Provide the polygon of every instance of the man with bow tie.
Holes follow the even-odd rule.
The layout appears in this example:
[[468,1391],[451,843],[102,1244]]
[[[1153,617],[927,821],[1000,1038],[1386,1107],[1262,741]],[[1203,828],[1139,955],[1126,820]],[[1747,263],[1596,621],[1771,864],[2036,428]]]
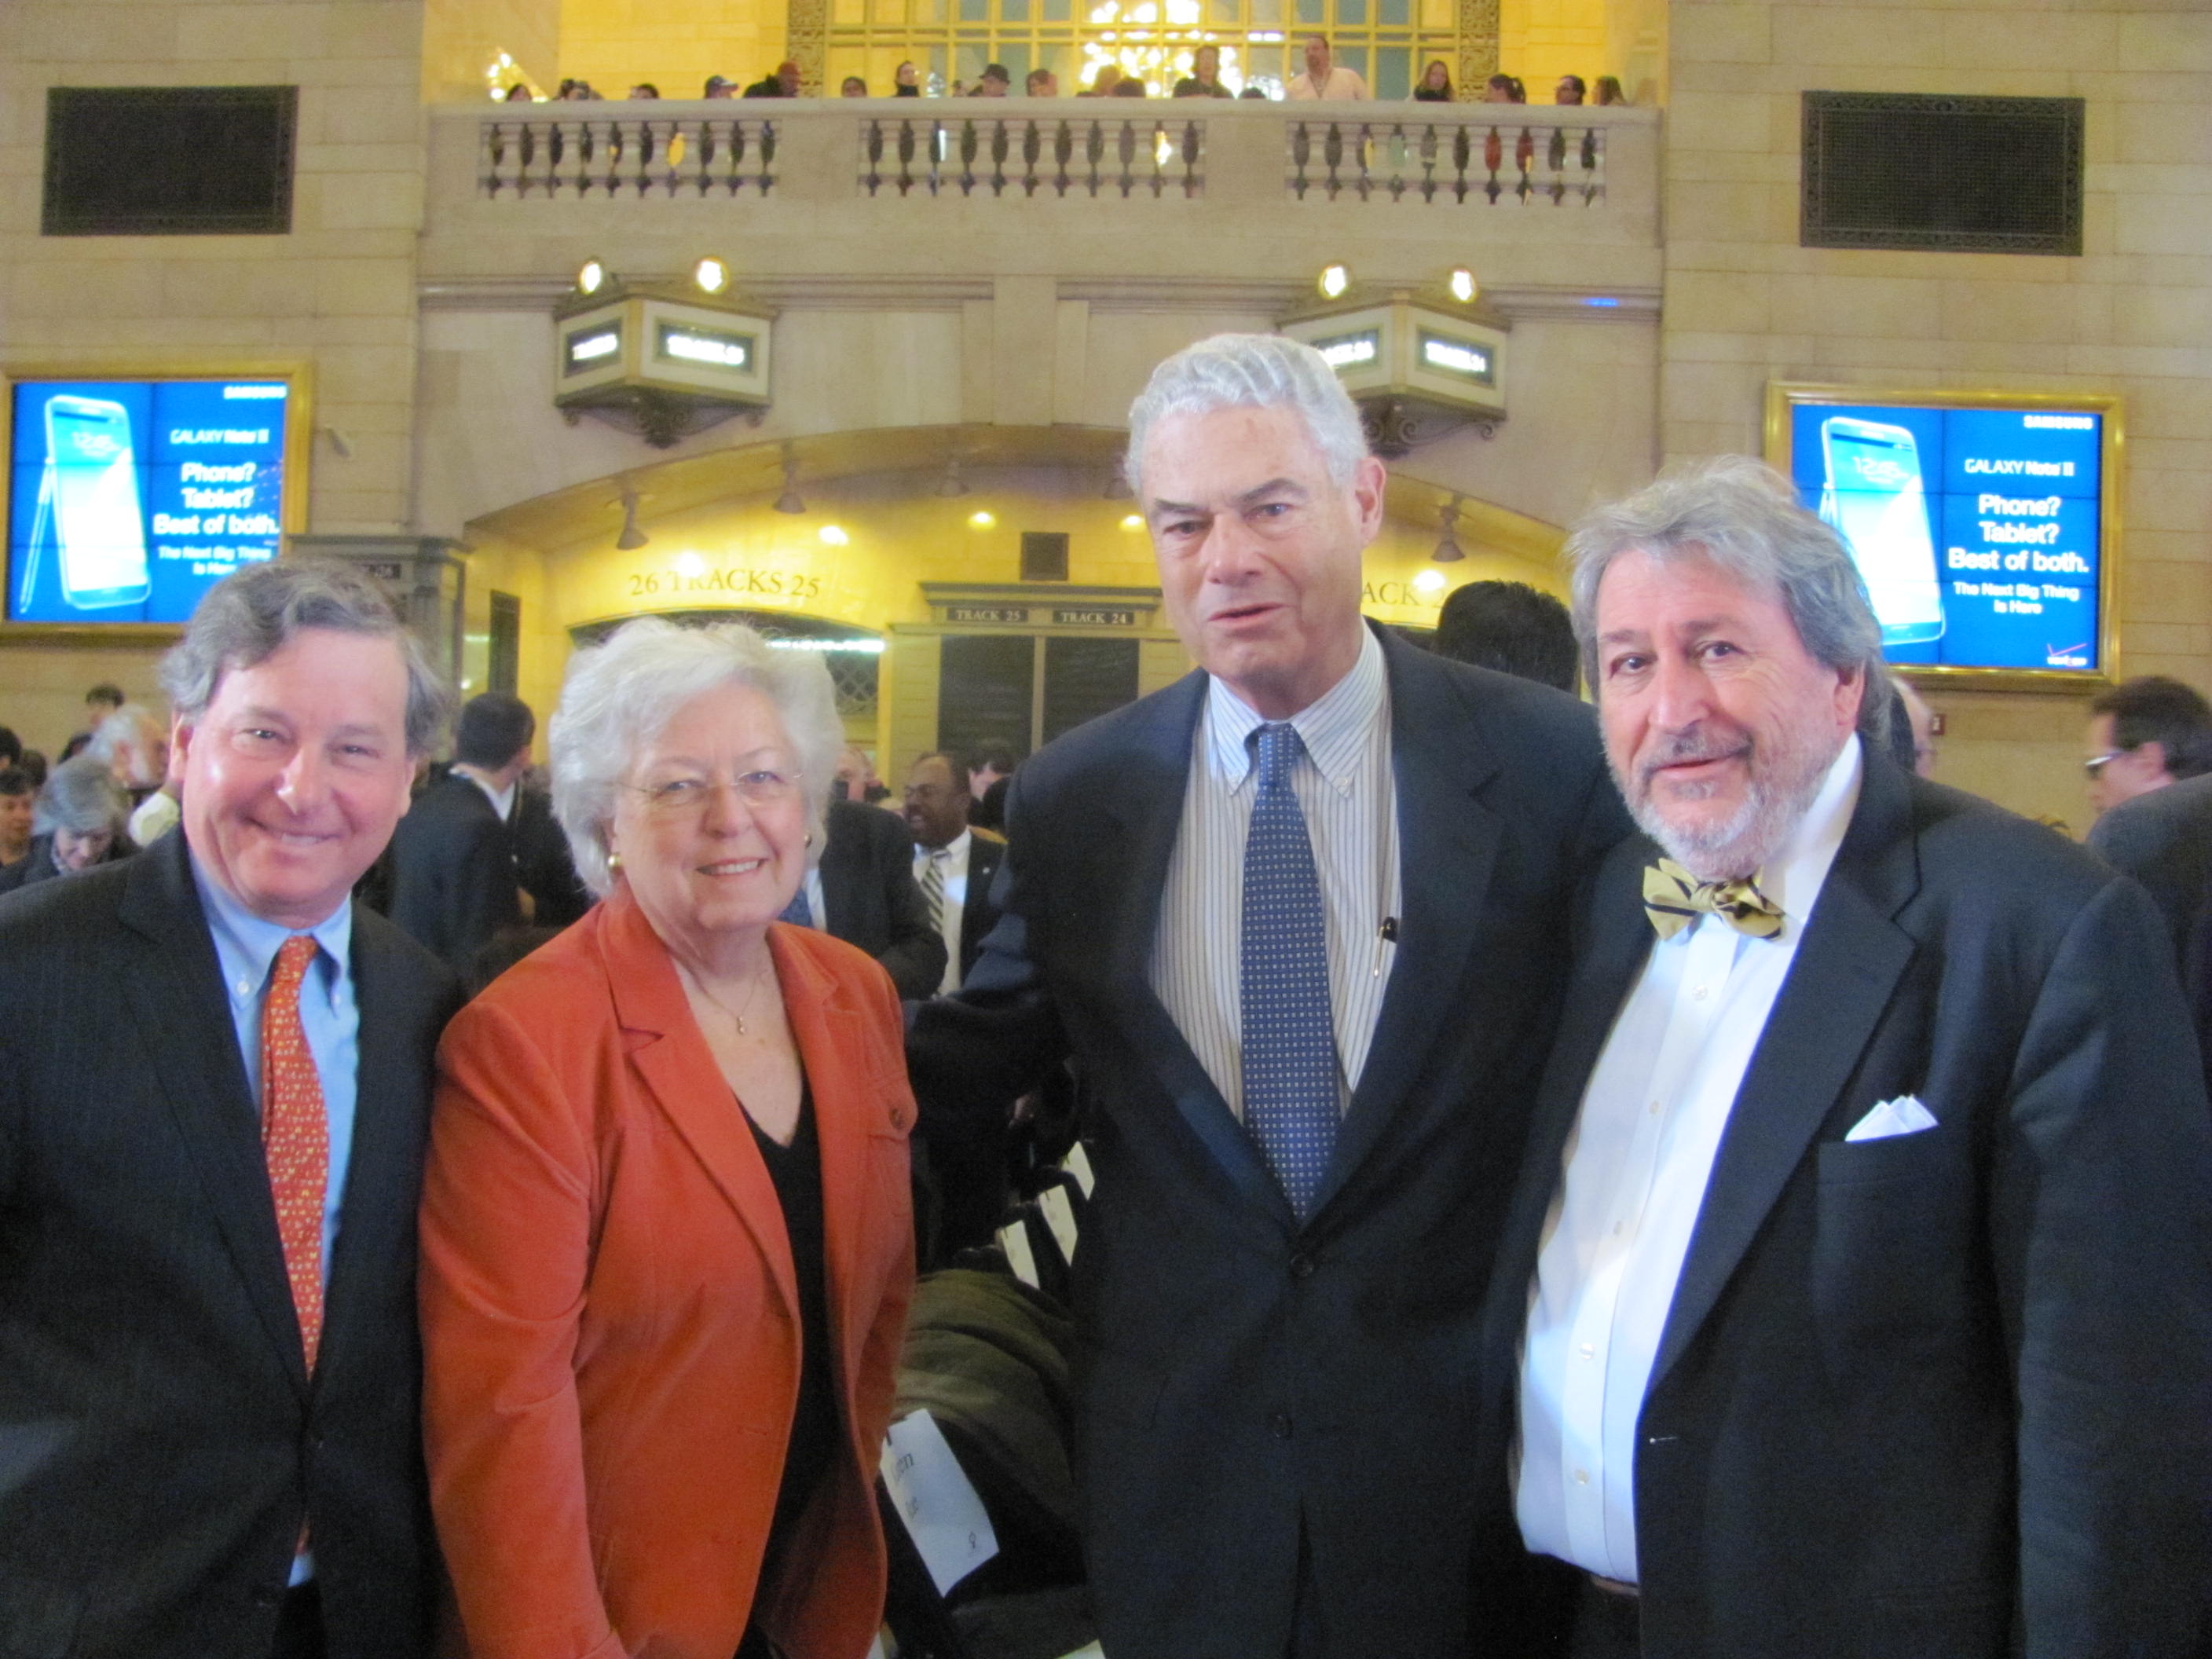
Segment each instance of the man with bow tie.
[[1883,753],[1881,637],[1844,544],[1757,463],[1732,459],[1669,477],[1583,521],[1570,540],[1577,629],[1616,782],[1643,831],[1609,859],[1575,919],[1578,961],[1502,1252],[1486,1332],[1492,1377],[1517,1387],[1517,1447],[1498,1449],[1525,1542],[1559,1595],[1557,1627],[1574,1659],[1866,1659],[1871,1656],[2058,1659],[2194,1655],[2204,1632],[2212,1535],[2212,1120],[2158,915],[2142,890],[2047,830],[1899,770]]

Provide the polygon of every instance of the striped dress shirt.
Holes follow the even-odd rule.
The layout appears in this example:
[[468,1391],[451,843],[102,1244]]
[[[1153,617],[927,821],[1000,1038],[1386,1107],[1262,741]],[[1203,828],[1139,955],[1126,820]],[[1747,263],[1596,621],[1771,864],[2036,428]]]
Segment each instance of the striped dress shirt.
[[[1401,872],[1388,682],[1380,641],[1363,627],[1364,646],[1354,669],[1320,699],[1291,718],[1306,750],[1292,774],[1292,787],[1306,823],[1322,895],[1341,1100],[1347,1104],[1366,1061],[1396,947],[1383,938],[1383,922],[1400,914]],[[1256,793],[1255,757],[1247,739],[1263,720],[1215,678],[1194,735],[1181,824],[1168,871],[1149,972],[1151,985],[1239,1121],[1243,1120],[1241,979],[1242,904],[1245,846]]]

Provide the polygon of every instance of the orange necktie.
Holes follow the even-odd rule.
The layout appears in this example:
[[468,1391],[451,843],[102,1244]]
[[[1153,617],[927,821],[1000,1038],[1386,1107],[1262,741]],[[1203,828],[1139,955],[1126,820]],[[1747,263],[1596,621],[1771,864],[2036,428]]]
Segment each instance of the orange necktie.
[[319,1078],[298,1010],[300,987],[318,948],[312,936],[294,935],[281,946],[263,1010],[261,1046],[264,1143],[291,1293],[300,1324],[308,1370],[314,1369],[323,1318],[323,1290],[320,1263],[325,1193],[328,1177],[329,1129]]

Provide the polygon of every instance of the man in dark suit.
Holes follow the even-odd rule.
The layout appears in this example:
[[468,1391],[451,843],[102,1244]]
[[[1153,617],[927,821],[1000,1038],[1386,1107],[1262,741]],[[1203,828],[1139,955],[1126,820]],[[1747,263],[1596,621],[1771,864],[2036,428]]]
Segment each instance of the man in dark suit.
[[1522,1533],[1566,1595],[1577,1659],[1859,1659],[1878,1654],[1964,1659],[2179,1659],[2198,1653],[2212,1561],[2212,1122],[2157,915],[2140,889],[2042,828],[1911,775],[1887,756],[1865,692],[1881,683],[1881,635],[1846,549],[1770,471],[1740,459],[1672,477],[1585,520],[1570,541],[1577,625],[1615,778],[1645,835],[1608,858],[1577,922],[1578,961],[1493,1291],[1486,1342],[1494,1383],[1520,1385],[1513,1490]]
[[976,833],[969,828],[969,813],[972,803],[963,767],[951,755],[939,751],[921,755],[909,770],[902,797],[902,811],[914,846],[914,875],[951,958],[939,990],[956,991],[980,954],[982,942],[999,917],[989,891],[1005,852],[1005,842],[994,835]]
[[1010,798],[1003,916],[959,994],[923,1005],[910,1031],[909,1061],[931,1132],[1000,1133],[1005,1106],[1073,1051],[1097,1109],[1091,1128],[1097,1182],[1074,1266],[1082,1354],[1077,1427],[1091,1589],[1104,1648],[1117,1659],[1458,1659],[1492,1635],[1474,1626],[1478,1310],[1567,962],[1558,918],[1578,880],[1624,830],[1587,711],[1555,690],[1449,663],[1370,629],[1360,617],[1360,556],[1382,524],[1384,471],[1366,452],[1357,411],[1318,353],[1274,336],[1206,340],[1162,364],[1133,411],[1129,475],[1154,538],[1168,614],[1203,671],[1061,738],[1022,764]]
[[184,782],[182,828],[138,858],[0,901],[0,1651],[88,1659],[403,1659],[428,1654],[438,1576],[421,1456],[414,1225],[436,1039],[459,995],[450,973],[392,926],[348,899],[406,805],[413,763],[447,717],[448,697],[378,590],[343,567],[289,561],[250,566],[212,589],[162,669]]
[[902,999],[912,1000],[933,995],[945,971],[946,953],[912,875],[912,849],[901,817],[860,800],[832,799],[824,817],[823,851],[783,919],[817,927],[874,957],[890,975]]
[[529,764],[536,719],[528,706],[511,694],[486,691],[465,703],[458,725],[454,761],[446,775],[426,788],[404,815],[392,838],[391,919],[459,973],[465,973],[477,952],[500,932],[523,922],[515,835],[520,780]]

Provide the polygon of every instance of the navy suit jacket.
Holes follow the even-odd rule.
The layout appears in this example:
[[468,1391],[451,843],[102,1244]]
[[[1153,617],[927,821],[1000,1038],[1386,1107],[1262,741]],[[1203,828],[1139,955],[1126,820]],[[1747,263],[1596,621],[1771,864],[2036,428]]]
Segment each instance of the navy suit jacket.
[[[1731,1110],[1663,1333],[1639,1421],[1634,1480],[1643,1650],[1648,1659],[2196,1659],[2212,1558],[2212,1122],[2160,920],[2142,890],[2051,832],[1867,754],[1861,798]],[[1586,1082],[1655,938],[1641,908],[1641,871],[1656,849],[1637,836],[1608,859],[1578,925],[1578,963],[1490,1304],[1491,1422],[1509,1424],[1531,1275]],[[1921,1133],[1850,1142],[1844,1136],[1878,1103],[1910,1094],[1938,1120]],[[1504,1441],[1489,1447],[1486,1486],[1506,1481]]]
[[1097,1185],[1074,1268],[1082,1354],[1078,1430],[1091,1586],[1104,1648],[1117,1659],[1249,1659],[1287,1651],[1301,1565],[1334,1659],[1459,1659],[1474,1648],[1471,1585],[1479,1523],[1495,1523],[1498,1500],[1476,1489],[1479,1310],[1567,968],[1563,920],[1577,884],[1626,829],[1588,709],[1554,690],[1434,657],[1384,634],[1404,895],[1398,947],[1375,1038],[1316,1206],[1302,1227],[1252,1143],[1148,984],[1147,970],[1207,680],[1200,673],[1066,735],[1024,763],[1011,794],[1003,917],[962,992],[920,1007],[909,1034],[909,1063],[932,1133],[999,1133],[1007,1103],[1072,1049],[1097,1110],[1091,1126]]
[[451,973],[380,915],[355,906],[351,963],[360,1018],[357,1115],[316,1369],[307,1375],[260,1137],[216,953],[179,831],[126,862],[48,882],[0,902],[0,1651],[13,1659],[189,1659],[269,1654],[302,1523],[309,1526],[332,1659],[415,1659],[428,1653],[438,1578],[421,1447],[415,1219],[429,1109],[433,1047],[459,994]]

